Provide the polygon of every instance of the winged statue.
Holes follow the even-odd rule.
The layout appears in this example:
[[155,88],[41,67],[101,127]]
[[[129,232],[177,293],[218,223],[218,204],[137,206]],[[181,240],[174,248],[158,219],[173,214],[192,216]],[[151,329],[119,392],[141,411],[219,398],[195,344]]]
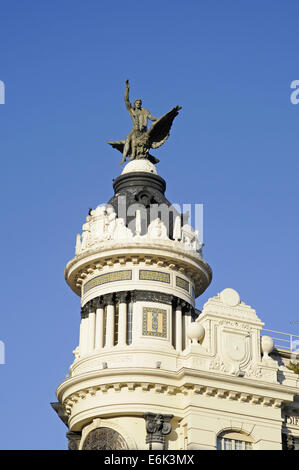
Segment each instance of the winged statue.
[[[178,114],[181,107],[177,106],[170,111],[159,118],[155,118],[147,109],[142,107],[142,100],[138,98],[134,100],[134,105],[131,104],[129,100],[129,89],[130,87],[129,80],[126,80],[125,97],[125,103],[133,123],[133,127],[125,140],[123,140],[108,142],[112,147],[120,151],[123,156],[120,163],[123,164],[128,156],[130,160],[139,159],[147,159],[155,164],[159,162],[157,158],[149,154],[149,150],[152,148],[157,148],[163,145],[168,138],[173,121]],[[151,127],[147,130],[147,124],[148,120],[152,121]]]

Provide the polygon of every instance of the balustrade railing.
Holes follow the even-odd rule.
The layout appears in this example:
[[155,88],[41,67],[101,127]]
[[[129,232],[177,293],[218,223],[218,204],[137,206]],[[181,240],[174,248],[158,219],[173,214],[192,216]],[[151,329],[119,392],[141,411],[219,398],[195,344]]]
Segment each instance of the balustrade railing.
[[299,335],[296,335],[268,329],[262,329],[261,334],[261,335],[265,336],[269,336],[273,338],[275,348],[281,350],[292,352],[299,354]]

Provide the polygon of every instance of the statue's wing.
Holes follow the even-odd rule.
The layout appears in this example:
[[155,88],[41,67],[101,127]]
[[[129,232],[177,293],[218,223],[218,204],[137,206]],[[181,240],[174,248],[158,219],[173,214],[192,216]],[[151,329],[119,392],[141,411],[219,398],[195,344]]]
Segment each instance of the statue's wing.
[[125,144],[125,140],[119,140],[121,141],[107,142],[107,143],[111,145],[114,148],[118,150],[122,153],[123,153],[123,149]]
[[150,148],[157,148],[161,146],[166,141],[169,136],[169,133],[174,119],[178,114],[178,113],[181,108],[180,106],[176,106],[170,111],[154,122],[148,131],[149,140]]
[[148,160],[152,163],[155,164],[159,163],[160,160],[153,156],[149,154],[148,153],[148,158],[147,156]]

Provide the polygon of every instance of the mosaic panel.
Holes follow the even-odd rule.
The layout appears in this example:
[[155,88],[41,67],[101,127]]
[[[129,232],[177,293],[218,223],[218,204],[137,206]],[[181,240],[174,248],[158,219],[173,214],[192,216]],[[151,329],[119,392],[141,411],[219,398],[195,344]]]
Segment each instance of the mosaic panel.
[[149,270],[140,270],[139,273],[139,279],[142,280],[149,280],[162,282],[170,284],[170,275],[171,274],[162,272]]
[[143,336],[152,336],[156,337],[167,338],[167,311],[159,308],[143,307],[143,330],[142,332]]
[[189,293],[189,282],[184,279],[180,277],[176,276],[176,286],[181,288],[185,290]]
[[87,282],[84,286],[83,289],[84,294],[94,287],[104,284],[116,281],[132,280],[132,271],[130,270],[122,270],[124,271],[119,271],[103,274],[96,277]]

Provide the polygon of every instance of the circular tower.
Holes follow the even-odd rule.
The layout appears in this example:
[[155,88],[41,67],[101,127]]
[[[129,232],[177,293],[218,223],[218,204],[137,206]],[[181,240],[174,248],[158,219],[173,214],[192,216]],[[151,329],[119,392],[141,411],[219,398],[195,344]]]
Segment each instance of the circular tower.
[[79,343],[74,352],[75,358],[68,377],[57,389],[58,402],[52,405],[68,427],[69,449],[145,449],[182,448],[183,435],[180,426],[184,404],[175,392],[182,383],[186,358],[194,333],[190,325],[200,313],[195,307],[195,298],[202,294],[211,282],[212,274],[210,267],[202,258],[202,245],[199,240],[201,235],[188,224],[188,215],[180,212],[177,205],[173,206],[165,197],[166,182],[157,173],[156,168],[148,159],[130,161],[113,183],[114,195],[109,202],[90,211],[83,226],[83,232],[77,236],[75,257],[68,262],[65,269],[65,281],[81,299],[81,315]]

